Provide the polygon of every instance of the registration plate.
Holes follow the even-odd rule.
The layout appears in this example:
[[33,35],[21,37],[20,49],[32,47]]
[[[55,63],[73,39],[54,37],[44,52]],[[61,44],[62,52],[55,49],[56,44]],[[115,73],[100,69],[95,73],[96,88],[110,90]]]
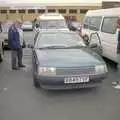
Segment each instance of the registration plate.
[[84,83],[89,82],[89,76],[78,76],[76,77],[66,77],[65,76],[64,81],[65,85],[67,83]]

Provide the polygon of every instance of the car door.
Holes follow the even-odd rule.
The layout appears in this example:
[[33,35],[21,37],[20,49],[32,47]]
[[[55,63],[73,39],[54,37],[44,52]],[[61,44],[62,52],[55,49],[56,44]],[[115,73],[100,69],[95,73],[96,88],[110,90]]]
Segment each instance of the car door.
[[116,53],[117,47],[117,36],[118,38],[116,26],[117,17],[104,17],[103,22],[101,28],[101,32],[99,33],[101,41],[103,52],[103,56],[104,56],[112,60],[116,61],[117,53],[116,55],[117,51]]
[[98,33],[96,32],[92,33],[91,32],[89,43],[89,47],[93,49],[92,50],[96,52],[100,55],[102,55],[102,51],[103,53],[102,48],[101,41]]
[[38,31],[35,35],[34,40],[34,46],[35,44],[37,39],[39,34],[39,33]]
[[37,40],[39,35],[39,32],[35,34],[34,40],[34,44],[32,50],[32,56],[33,68],[33,72],[37,72],[38,62],[36,51],[35,46]]

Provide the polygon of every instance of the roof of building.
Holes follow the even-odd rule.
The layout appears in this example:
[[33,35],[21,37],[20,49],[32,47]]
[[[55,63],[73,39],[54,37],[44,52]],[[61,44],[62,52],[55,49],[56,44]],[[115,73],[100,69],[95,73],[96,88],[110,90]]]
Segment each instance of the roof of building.
[[101,1],[103,0],[92,0],[86,1],[88,0],[84,1],[86,0],[0,0],[0,6],[14,6],[12,5],[17,6],[101,6],[102,2]]

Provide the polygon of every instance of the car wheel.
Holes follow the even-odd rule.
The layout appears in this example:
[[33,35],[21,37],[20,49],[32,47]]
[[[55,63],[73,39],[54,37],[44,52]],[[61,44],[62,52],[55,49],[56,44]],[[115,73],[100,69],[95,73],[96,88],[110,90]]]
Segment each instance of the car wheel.
[[4,53],[2,48],[2,50],[0,54],[0,62],[4,61],[3,60]]
[[35,88],[40,88],[40,85],[34,75],[33,80],[33,84]]

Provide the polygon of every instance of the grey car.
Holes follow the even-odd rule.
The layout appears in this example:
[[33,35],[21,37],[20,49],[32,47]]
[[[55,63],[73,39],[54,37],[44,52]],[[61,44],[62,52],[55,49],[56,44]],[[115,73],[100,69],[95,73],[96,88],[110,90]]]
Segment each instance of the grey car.
[[[36,88],[40,87],[46,89],[52,90],[65,89],[75,89],[91,87],[95,87],[101,84],[102,81],[106,78],[107,74],[107,67],[105,63],[101,57],[95,52],[91,50],[91,48],[85,45],[82,39],[77,33],[65,31],[58,31],[54,32],[50,31],[44,31],[37,35],[34,45],[28,46],[32,48],[32,52],[33,70],[33,81],[34,85]],[[92,45],[90,46],[94,47],[96,46]]]

